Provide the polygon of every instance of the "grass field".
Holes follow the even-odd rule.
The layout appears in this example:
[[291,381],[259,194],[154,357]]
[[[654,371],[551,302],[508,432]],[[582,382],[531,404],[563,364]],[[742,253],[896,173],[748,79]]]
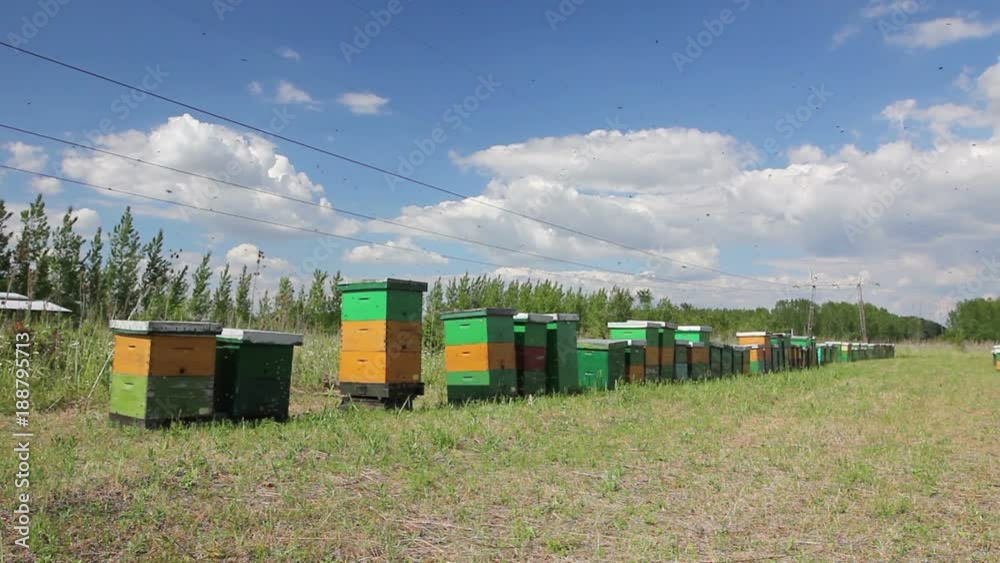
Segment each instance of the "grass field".
[[[335,411],[335,397],[299,392],[292,397],[296,418],[285,424],[203,425],[150,432],[108,425],[104,404],[58,409],[36,415],[32,459],[32,497],[36,499],[32,558],[39,561],[147,561],[574,560],[795,561],[923,559],[994,561],[1000,559],[1000,378],[986,353],[932,347],[901,349],[897,359],[828,367],[821,370],[658,387],[633,387],[610,393],[451,408],[424,408],[411,413]],[[22,561],[23,552],[10,549],[10,509],[3,508],[4,561]],[[0,455],[2,475],[14,474],[14,456]],[[10,506],[14,495],[7,479],[3,498]],[[444,391],[434,384],[431,403]]]

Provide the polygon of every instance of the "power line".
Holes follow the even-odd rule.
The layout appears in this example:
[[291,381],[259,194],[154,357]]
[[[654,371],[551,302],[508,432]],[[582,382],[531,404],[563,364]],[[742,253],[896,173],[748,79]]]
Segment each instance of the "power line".
[[[539,259],[593,269],[601,268],[574,261],[540,254],[449,234],[352,211],[342,209],[305,199],[255,187],[151,161],[130,156],[88,145],[55,137],[34,131],[0,123],[0,128],[75,147],[119,158],[143,165],[151,166],[186,175],[231,186],[237,188],[268,195],[294,202],[340,213],[350,216],[391,225],[431,235]],[[707,289],[731,290],[733,288],[653,276],[639,276],[644,278],[648,277],[659,282],[692,286]],[[743,288],[743,291],[775,292],[779,289]],[[608,272],[621,273],[615,269]]]
[[[83,186],[99,191],[106,191],[215,214],[292,230],[327,236],[352,242],[415,253],[496,268],[510,268],[512,267],[492,262],[437,253],[422,249],[401,247],[359,238],[336,234],[318,229],[297,226],[221,210],[203,207],[187,203],[100,185],[46,173],[0,164],[0,168]],[[646,277],[624,271],[581,263],[556,259],[578,267],[637,278],[649,282]],[[544,272],[548,275],[570,278],[579,281],[579,276],[563,275],[553,272]],[[687,289],[679,289],[686,292],[705,291],[716,291],[715,289],[707,290]],[[743,291],[738,288],[727,288],[732,291]],[[655,276],[649,278],[659,281]]]
[[0,45],[36,58],[116,85],[143,93],[152,97],[247,129],[274,138],[317,152],[366,169],[384,174],[423,187],[482,205],[551,227],[634,252],[638,252],[662,260],[723,275],[771,285],[798,288],[797,284],[792,284],[762,279],[686,262],[575,229],[516,211],[420,180],[372,164],[267,130],[246,123],[118,80],[47,56],[0,41]]

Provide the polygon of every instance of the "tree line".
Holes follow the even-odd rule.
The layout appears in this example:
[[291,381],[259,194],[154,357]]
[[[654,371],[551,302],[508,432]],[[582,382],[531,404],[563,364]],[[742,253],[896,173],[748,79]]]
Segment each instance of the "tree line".
[[[50,226],[41,194],[20,215],[20,230],[15,244],[13,217],[0,199],[0,287],[38,299],[49,299],[72,310],[81,321],[106,322],[108,318],[211,320],[231,326],[250,326],[263,329],[336,332],[339,327],[341,301],[337,285],[344,280],[340,272],[315,271],[308,285],[295,286],[288,276],[280,278],[275,293],[256,291],[264,255],[259,253],[253,266],[244,265],[236,272],[227,263],[215,272],[210,252],[203,255],[194,270],[177,265],[179,253],[166,249],[162,229],[145,242],[135,227],[131,208],[127,208],[110,234],[98,229],[88,241],[75,231],[76,220],[70,207],[57,227]],[[739,331],[760,330],[806,332],[810,303],[807,299],[779,300],[772,309],[702,308],[664,298],[656,300],[649,289],[634,290],[616,286],[587,292],[545,280],[506,280],[500,276],[468,275],[433,281],[425,298],[425,344],[438,348],[443,342],[442,312],[481,307],[509,307],[521,311],[577,313],[581,318],[581,334],[588,336],[607,336],[607,322],[636,318],[712,326],[721,340]],[[869,339],[887,341],[936,338],[944,332],[943,326],[925,319],[899,316],[867,303],[866,316]],[[813,333],[826,339],[861,340],[857,306],[853,303],[828,302],[815,306]]]
[[970,341],[1000,343],[1000,301],[983,298],[976,298],[960,302],[949,314],[948,322],[949,328],[949,338],[959,342]]

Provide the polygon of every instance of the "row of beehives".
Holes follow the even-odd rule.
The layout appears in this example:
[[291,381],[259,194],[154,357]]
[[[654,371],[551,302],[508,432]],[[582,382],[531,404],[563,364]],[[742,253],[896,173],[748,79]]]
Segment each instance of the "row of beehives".
[[304,338],[299,334],[223,328],[220,324],[202,322],[126,321],[111,321],[111,328],[115,335],[115,346],[110,385],[110,416],[114,421],[146,427],[161,426],[175,420],[208,420],[220,418],[271,418],[284,421],[288,414],[293,347],[302,344]]
[[[652,321],[609,322],[610,340],[577,339],[578,316],[571,314],[516,314],[512,309],[478,309],[443,314],[448,402],[555,393],[574,393],[584,389],[611,389],[622,382],[658,382],[696,380],[735,374],[755,374],[894,355],[893,345],[846,343],[816,344],[812,338],[762,332],[738,333],[739,346],[711,343],[711,328]],[[210,323],[151,321],[112,321],[117,341],[111,385],[111,418],[151,427],[175,420],[223,418],[287,418],[293,347],[302,343],[302,335],[226,328]],[[405,407],[422,394],[422,314],[425,283],[390,279],[343,284],[339,388],[345,405]]]

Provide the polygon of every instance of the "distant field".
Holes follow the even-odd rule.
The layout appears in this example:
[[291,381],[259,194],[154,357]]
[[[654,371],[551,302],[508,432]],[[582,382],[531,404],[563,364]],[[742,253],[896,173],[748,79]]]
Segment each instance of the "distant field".
[[[633,387],[609,393],[452,408],[422,408],[413,413],[335,411],[336,398],[298,391],[292,399],[297,416],[287,424],[205,425],[155,432],[117,428],[107,423],[105,401],[36,415],[32,462],[35,504],[34,559],[40,561],[102,561],[617,560],[794,561],[922,559],[994,561],[1000,559],[1000,378],[985,351],[903,348],[896,359],[835,366],[815,371],[656,387]],[[4,481],[4,560],[23,560],[10,546],[12,487]],[[14,457],[0,454],[2,475],[15,474]],[[444,396],[436,376],[426,406],[431,407]]]

